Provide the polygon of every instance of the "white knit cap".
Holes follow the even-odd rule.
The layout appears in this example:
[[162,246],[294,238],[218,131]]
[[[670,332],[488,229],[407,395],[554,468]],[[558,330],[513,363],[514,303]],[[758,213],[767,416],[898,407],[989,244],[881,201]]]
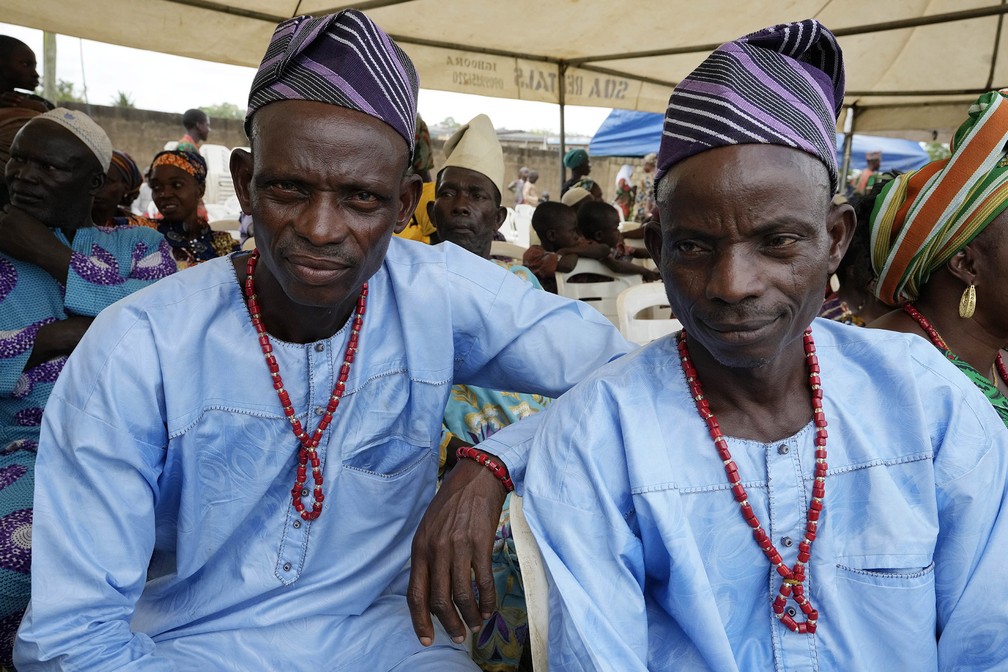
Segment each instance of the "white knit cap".
[[35,119],[45,119],[59,124],[74,134],[86,145],[99,161],[103,171],[108,172],[113,152],[113,146],[105,131],[87,115],[81,112],[64,108],[56,108],[45,113],[38,115]]
[[468,123],[460,128],[449,138],[444,147],[446,158],[444,168],[451,166],[469,169],[482,174],[489,178],[497,188],[500,194],[504,194],[504,163],[502,149],[492,122],[486,114],[479,114]]

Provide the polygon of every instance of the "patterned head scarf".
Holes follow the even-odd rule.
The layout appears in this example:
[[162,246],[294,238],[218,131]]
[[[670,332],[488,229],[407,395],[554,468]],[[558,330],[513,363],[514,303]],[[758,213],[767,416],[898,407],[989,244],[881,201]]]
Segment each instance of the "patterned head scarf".
[[299,16],[280,23],[275,31],[252,84],[245,123],[246,133],[250,131],[252,118],[256,111],[273,102],[289,100],[304,100],[322,102],[362,112],[383,121],[404,138],[412,157],[415,144],[415,129],[419,80],[411,60],[389,36],[360,11],[350,9],[321,17]]
[[136,163],[125,151],[113,150],[109,172],[115,172],[127,187],[127,192],[125,196],[131,201],[135,200],[138,197],[140,188],[143,182],[143,177]]
[[204,184],[207,176],[207,165],[205,160],[200,154],[183,150],[167,150],[159,153],[155,156],[148,172],[148,177],[153,171],[155,167],[166,165],[180,169],[194,177],[198,183]]
[[55,108],[39,115],[34,119],[44,119],[58,124],[71,132],[89,149],[99,162],[103,171],[107,172],[109,167],[113,151],[112,143],[103,129],[87,115],[82,112],[65,108]]
[[872,263],[877,275],[875,293],[881,301],[893,305],[915,300],[933,271],[939,268],[980,233],[1008,206],[1008,159],[1005,148],[1008,137],[1008,89],[984,93],[969,109],[969,118],[958,128],[951,142],[951,158],[930,163],[920,169],[899,176],[885,187],[877,198],[869,223]]
[[658,160],[657,183],[672,166],[696,154],[718,147],[742,144],[771,144],[798,149],[814,156],[826,166],[835,192],[838,184],[835,143],[835,125],[844,97],[845,79],[842,52],[832,33],[816,20],[810,19],[764,29],[723,45],[716,50],[673,90],[666,113]]
[[573,169],[582,166],[588,161],[589,157],[588,153],[583,149],[578,148],[568,151],[563,158],[563,163],[566,168]]

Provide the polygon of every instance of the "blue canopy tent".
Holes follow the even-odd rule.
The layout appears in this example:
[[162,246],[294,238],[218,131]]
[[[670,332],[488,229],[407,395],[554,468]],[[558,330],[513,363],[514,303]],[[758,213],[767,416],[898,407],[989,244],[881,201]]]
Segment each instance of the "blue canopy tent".
[[[613,156],[636,157],[658,151],[663,127],[663,114],[614,109],[599,128],[589,144],[589,154],[593,156]],[[882,151],[881,169],[904,171],[917,169],[929,161],[929,155],[917,142],[889,137],[856,135],[853,136],[850,164],[851,169],[862,169],[866,167],[865,152]],[[838,165],[842,165],[843,134],[837,134]]]

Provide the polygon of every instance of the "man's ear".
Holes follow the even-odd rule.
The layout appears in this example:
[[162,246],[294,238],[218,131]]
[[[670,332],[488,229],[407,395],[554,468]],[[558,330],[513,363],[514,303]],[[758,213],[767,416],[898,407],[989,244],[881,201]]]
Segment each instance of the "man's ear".
[[958,251],[947,263],[947,267],[952,274],[963,282],[967,286],[975,283],[977,272],[978,251],[972,242],[971,242]]
[[103,186],[107,179],[106,173],[96,171],[91,174],[89,181],[89,189],[88,191],[89,195],[94,196],[97,192]]
[[398,212],[394,229],[395,234],[401,233],[409,223],[415,211],[421,195],[423,183],[419,175],[412,173],[404,176],[401,185],[400,197],[399,202],[400,207]]
[[431,200],[426,203],[426,208],[427,216],[430,221],[435,228],[437,228],[437,223],[435,219],[435,204],[436,198]]
[[662,269],[661,256],[663,244],[661,226],[659,223],[652,219],[645,226],[644,239],[645,245],[652,259],[660,271]]
[[234,188],[243,213],[251,215],[251,186],[254,170],[254,162],[252,154],[245,150],[236,148],[232,152],[229,165],[233,180]]
[[507,219],[508,212],[507,208],[503,206],[499,206],[497,212],[496,221],[497,219],[497,228],[499,229]]
[[837,269],[847,250],[856,229],[856,215],[851,205],[844,203],[836,205],[831,204],[827,219],[827,232],[830,240],[829,257],[829,274],[832,275]]

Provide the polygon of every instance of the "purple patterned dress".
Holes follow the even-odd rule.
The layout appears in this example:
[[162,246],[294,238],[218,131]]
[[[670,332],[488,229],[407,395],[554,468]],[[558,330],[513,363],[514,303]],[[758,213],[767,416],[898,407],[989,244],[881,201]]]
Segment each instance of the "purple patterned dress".
[[25,370],[38,332],[43,325],[75,315],[94,316],[106,306],[151,283],[176,271],[171,251],[163,237],[153,229],[131,227],[115,229],[92,227],[78,230],[71,245],[59,230],[55,236],[74,250],[65,287],[40,267],[0,254],[0,668],[9,667],[13,638],[30,595],[31,532],[35,456],[43,409],[67,357],[59,357]]

